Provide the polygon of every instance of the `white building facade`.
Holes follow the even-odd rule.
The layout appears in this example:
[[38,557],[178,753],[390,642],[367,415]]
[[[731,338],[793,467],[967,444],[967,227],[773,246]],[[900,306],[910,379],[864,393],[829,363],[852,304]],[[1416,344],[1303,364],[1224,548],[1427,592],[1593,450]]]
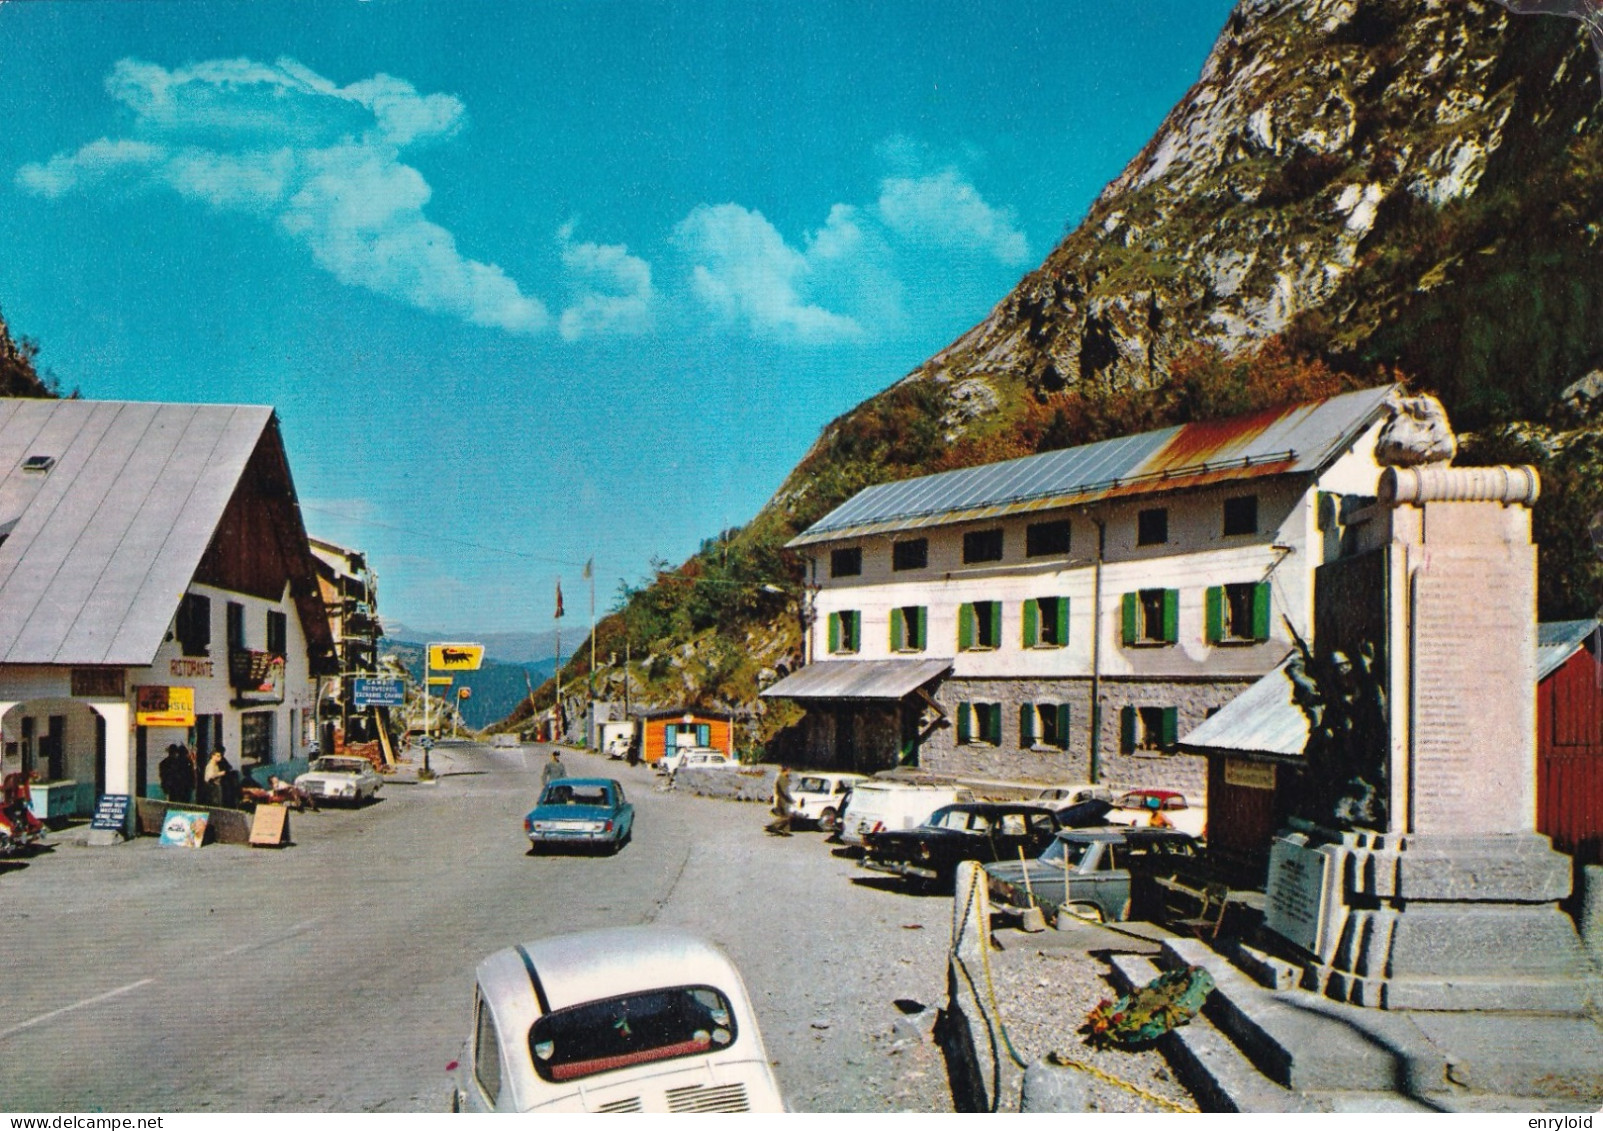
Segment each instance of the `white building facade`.
[[976,776],[1175,787],[1201,794],[1204,760],[1174,752],[1177,738],[1273,667],[1310,631],[1314,568],[1336,553],[1343,499],[1373,497],[1378,476],[1373,442],[1388,412],[1384,388],[1233,420],[1191,425],[868,489],[791,542],[807,559],[812,602],[810,665],[765,691],[764,696],[795,698],[809,709],[803,741],[808,761],[875,770],[900,763]]

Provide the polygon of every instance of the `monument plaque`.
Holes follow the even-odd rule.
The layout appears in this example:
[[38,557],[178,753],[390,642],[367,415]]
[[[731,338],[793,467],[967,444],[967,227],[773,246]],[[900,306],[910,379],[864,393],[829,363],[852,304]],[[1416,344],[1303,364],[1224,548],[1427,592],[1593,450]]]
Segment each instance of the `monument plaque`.
[[1306,838],[1299,835],[1275,838],[1271,849],[1264,923],[1272,930],[1311,953],[1321,956],[1325,942],[1330,872],[1333,862],[1329,856],[1306,847]]

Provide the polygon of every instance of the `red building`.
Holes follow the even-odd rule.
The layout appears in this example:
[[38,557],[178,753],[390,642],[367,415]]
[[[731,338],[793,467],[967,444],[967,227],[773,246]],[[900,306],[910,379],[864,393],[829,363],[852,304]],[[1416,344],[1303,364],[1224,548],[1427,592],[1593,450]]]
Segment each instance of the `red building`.
[[1603,863],[1603,634],[1596,619],[1540,624],[1538,637],[1537,764],[1537,830],[1551,837],[1555,847],[1576,856],[1581,863]]

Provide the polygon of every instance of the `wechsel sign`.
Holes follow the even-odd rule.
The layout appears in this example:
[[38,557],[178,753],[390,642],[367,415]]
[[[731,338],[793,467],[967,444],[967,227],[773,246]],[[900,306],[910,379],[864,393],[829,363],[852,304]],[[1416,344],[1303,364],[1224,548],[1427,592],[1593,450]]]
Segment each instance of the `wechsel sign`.
[[484,645],[471,643],[437,643],[429,645],[429,668],[440,671],[475,671],[479,669],[483,658]]
[[365,678],[353,679],[353,697],[356,707],[360,709],[371,706],[390,707],[404,707],[404,682],[399,679]]
[[196,722],[193,687],[151,686],[136,687],[136,710],[135,721],[137,725],[151,727],[193,727]]

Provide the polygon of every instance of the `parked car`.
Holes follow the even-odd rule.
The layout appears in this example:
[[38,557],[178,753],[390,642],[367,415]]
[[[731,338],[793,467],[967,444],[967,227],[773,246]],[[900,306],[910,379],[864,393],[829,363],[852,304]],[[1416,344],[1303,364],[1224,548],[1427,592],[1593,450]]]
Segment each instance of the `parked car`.
[[1022,853],[1029,858],[1039,856],[1053,841],[1059,830],[1070,824],[1098,823],[1107,810],[1107,802],[1092,800],[1059,812],[1046,806],[1024,802],[969,802],[946,806],[934,812],[926,822],[909,829],[867,833],[863,866],[941,885],[949,884],[958,864],[966,859],[982,862],[1014,860]]
[[855,784],[868,780],[865,774],[830,772],[807,772],[793,776],[791,787],[793,820],[812,822],[825,832],[834,831],[838,826],[847,798]]
[[538,804],[524,817],[524,828],[532,848],[560,844],[606,849],[616,854],[631,838],[634,815],[633,805],[627,801],[621,784],[610,778],[556,778],[543,788]]
[[491,745],[496,748],[515,748],[521,745],[518,735],[511,733],[504,732],[493,735],[491,739]]
[[678,930],[636,927],[593,931],[536,941],[498,951],[478,964],[472,1029],[457,1064],[450,1109],[477,1112],[782,1112],[784,1107],[746,990],[734,964],[713,945]]
[[1174,828],[1198,838],[1205,836],[1206,808],[1190,806],[1185,796],[1177,791],[1161,789],[1137,789],[1125,793],[1116,799],[1107,819],[1108,824],[1137,825]]
[[295,777],[294,787],[320,802],[341,802],[358,805],[375,797],[383,782],[370,761],[364,758],[341,756],[326,756],[313,759],[307,772]]
[[1029,800],[1040,802],[1058,807],[1079,804],[1093,799],[1106,801],[1112,804],[1117,796],[1113,790],[1105,786],[1082,783],[1067,783],[1044,787]]
[[725,752],[706,747],[679,747],[667,755],[657,763],[657,770],[671,775],[681,769],[693,766],[701,768],[739,768],[740,762]]
[[921,823],[943,805],[973,800],[973,793],[965,787],[871,778],[854,784],[841,820],[838,838],[847,845],[862,846],[867,833],[911,828]]
[[1171,828],[1114,827],[1070,829],[1059,832],[1050,845],[1033,861],[1004,860],[985,864],[990,889],[999,901],[1019,907],[1027,906],[1032,896],[1037,906],[1060,907],[1098,922],[1150,917],[1159,905],[1156,880],[1167,878],[1196,865],[1200,845],[1195,838]]

